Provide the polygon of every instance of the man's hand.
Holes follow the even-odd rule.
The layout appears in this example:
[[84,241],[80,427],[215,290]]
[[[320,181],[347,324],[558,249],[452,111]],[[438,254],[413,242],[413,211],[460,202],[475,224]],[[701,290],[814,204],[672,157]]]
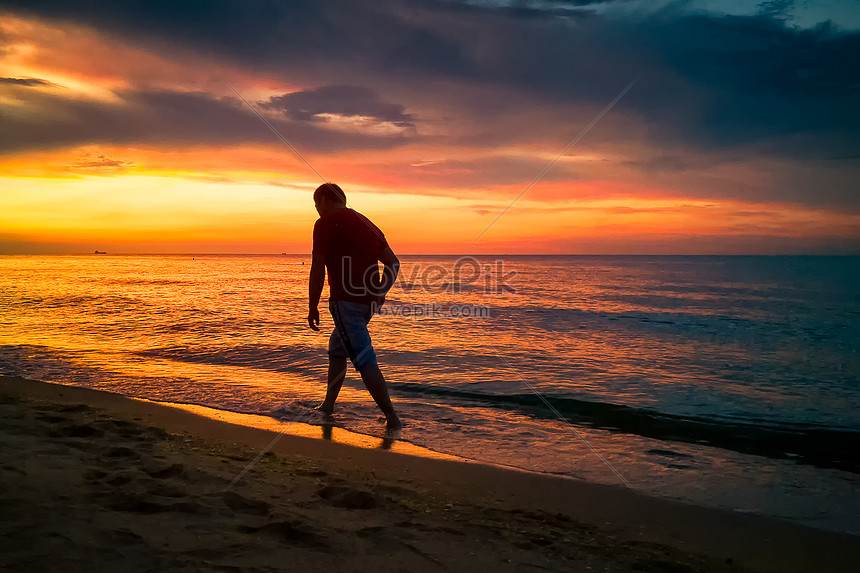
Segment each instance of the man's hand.
[[307,319],[310,328],[315,331],[320,331],[319,326],[320,319],[319,312],[317,308],[310,308]]
[[309,311],[307,319],[310,328],[315,331],[319,330],[318,326],[320,321],[318,306],[325,280],[325,265],[323,256],[316,252],[313,255],[309,280]]

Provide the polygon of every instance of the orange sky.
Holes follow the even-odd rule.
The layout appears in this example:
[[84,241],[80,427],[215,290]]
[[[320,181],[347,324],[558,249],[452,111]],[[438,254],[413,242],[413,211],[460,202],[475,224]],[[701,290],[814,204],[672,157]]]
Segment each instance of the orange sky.
[[[89,252],[308,253],[315,214],[310,193],[322,181],[237,98],[223,80],[227,80],[297,148],[318,172],[345,188],[351,206],[372,218],[399,253],[477,253],[692,254],[858,252],[860,215],[851,205],[814,200],[817,185],[842,185],[843,174],[824,161],[811,161],[737,145],[713,150],[677,139],[655,143],[652,118],[619,103],[490,228],[490,224],[630,80],[618,74],[592,102],[572,102],[557,98],[535,103],[530,89],[507,86],[504,98],[492,99],[496,86],[486,80],[436,76],[425,87],[377,73],[351,93],[363,103],[354,110],[318,88],[342,83],[321,81],[314,70],[248,66],[188,43],[156,38],[130,38],[107,27],[11,12],[0,19],[0,37],[5,38],[0,103],[11,126],[0,149],[0,253]],[[356,86],[356,79],[345,77],[343,85]]]

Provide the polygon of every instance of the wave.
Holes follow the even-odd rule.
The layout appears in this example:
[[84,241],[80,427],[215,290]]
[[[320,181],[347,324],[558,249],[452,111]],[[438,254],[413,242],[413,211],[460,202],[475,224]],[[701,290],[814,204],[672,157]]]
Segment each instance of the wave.
[[197,347],[193,348],[179,346],[158,348],[136,352],[141,356],[155,357],[190,363],[245,367],[276,372],[288,372],[300,374],[307,374],[320,365],[324,353],[317,349],[301,345],[294,344],[290,345],[239,345],[226,348]]
[[[620,433],[632,434],[654,439],[710,446],[746,454],[759,455],[776,459],[788,459],[822,468],[833,468],[860,474],[860,432],[850,428],[794,423],[782,423],[679,415],[611,403],[587,401],[569,397],[547,395],[541,398],[534,394],[492,394],[424,384],[395,382],[390,384],[393,392],[429,396],[447,402],[476,403],[485,407],[514,411],[537,418],[556,419],[553,409],[569,423]],[[243,345],[227,348],[202,348],[168,347],[144,351],[138,354],[187,362],[236,366],[308,375],[322,363],[320,349],[295,345]]]
[[567,397],[547,396],[541,398],[534,394],[488,394],[410,383],[393,383],[392,389],[400,392],[467,401],[494,408],[510,410],[545,419],[556,419],[556,415],[547,407],[547,403],[569,423],[621,433],[633,434],[653,439],[711,446],[745,454],[758,455],[776,459],[788,459],[822,468],[832,468],[860,474],[860,432],[800,424],[773,425],[678,415],[609,403],[586,401]]
[[[393,382],[392,393],[421,396],[451,405],[478,405],[492,409],[512,411],[539,419],[552,420],[557,418],[555,412],[571,424],[666,441],[710,446],[744,454],[763,456],[774,459],[787,459],[821,468],[832,468],[860,474],[860,431],[847,427],[794,423],[778,423],[754,420],[680,415],[612,403],[583,400],[567,396],[547,395],[541,398],[534,394],[495,394],[426,384]],[[289,372],[301,375],[317,374],[324,361],[324,354],[317,348],[295,344],[291,345],[239,345],[227,348],[167,347],[135,352],[136,356],[149,356],[191,363],[237,366],[276,372]],[[80,359],[70,352],[57,353],[54,349],[30,346],[0,346],[0,371],[12,373],[24,364],[37,364],[55,371],[77,371]]]

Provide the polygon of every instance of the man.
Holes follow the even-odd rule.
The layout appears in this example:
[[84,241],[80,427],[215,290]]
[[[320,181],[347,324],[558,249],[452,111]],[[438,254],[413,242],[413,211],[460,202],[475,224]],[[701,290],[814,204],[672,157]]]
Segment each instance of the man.
[[[318,331],[319,319],[318,305],[327,273],[330,293],[329,306],[335,327],[330,337],[328,351],[329,359],[327,395],[319,410],[330,415],[344,380],[348,357],[359,373],[367,389],[386,417],[388,430],[399,430],[402,425],[390,401],[386,382],[379,368],[367,328],[372,315],[384,301],[385,295],[393,285],[399,270],[399,261],[388,245],[383,234],[369,219],[347,207],[345,195],[340,187],[332,183],[325,183],[314,191],[315,208],[321,217],[315,223],[313,234],[313,254],[309,283],[309,304],[308,323],[311,329]],[[381,278],[377,262],[382,262],[384,266]]]

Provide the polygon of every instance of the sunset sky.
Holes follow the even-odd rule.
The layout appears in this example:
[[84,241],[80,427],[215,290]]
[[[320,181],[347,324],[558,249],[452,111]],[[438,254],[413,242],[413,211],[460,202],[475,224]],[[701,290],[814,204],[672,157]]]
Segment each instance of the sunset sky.
[[[218,0],[210,2],[0,2],[0,254],[107,252],[116,253],[308,253],[315,214],[311,194],[322,181],[231,89],[231,84],[322,176],[343,186],[351,205],[380,225],[397,253],[708,254],[860,254],[860,3],[854,0],[796,2],[686,1],[349,1],[293,2]],[[600,112],[634,80],[636,84],[491,227],[487,228]]]

